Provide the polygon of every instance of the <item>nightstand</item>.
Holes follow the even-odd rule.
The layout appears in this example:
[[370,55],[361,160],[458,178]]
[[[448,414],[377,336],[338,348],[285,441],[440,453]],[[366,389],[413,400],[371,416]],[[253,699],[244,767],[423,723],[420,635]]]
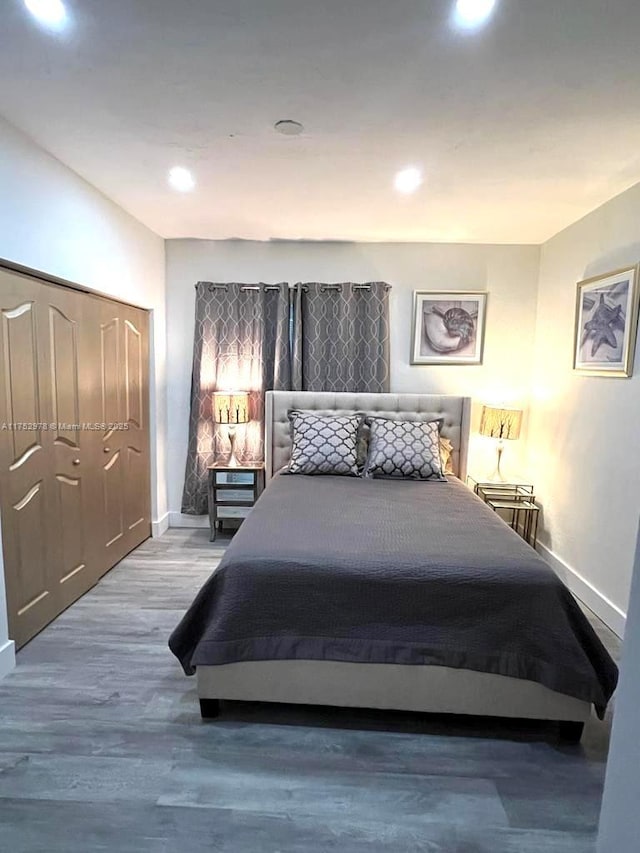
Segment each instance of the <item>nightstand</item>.
[[502,500],[489,497],[485,502],[496,512],[504,511],[510,514],[510,525],[512,529],[521,535],[523,539],[534,548],[536,547],[539,512],[539,506],[531,500],[518,499],[512,500]]
[[489,506],[497,513],[535,549],[536,544],[540,508],[535,501],[534,487],[526,478],[512,477],[509,482],[501,482],[491,481],[469,474],[467,478],[467,485]]
[[210,529],[210,541],[215,541],[218,529],[222,529],[225,520],[242,521],[248,514],[255,503],[264,487],[264,464],[259,464],[233,467],[225,464],[215,464],[208,467],[208,502]]
[[469,474],[467,477],[467,484],[483,501],[487,502],[491,499],[518,500],[535,501],[534,490],[534,486],[524,478],[516,477],[511,477],[508,482],[499,482],[487,480],[476,475]]

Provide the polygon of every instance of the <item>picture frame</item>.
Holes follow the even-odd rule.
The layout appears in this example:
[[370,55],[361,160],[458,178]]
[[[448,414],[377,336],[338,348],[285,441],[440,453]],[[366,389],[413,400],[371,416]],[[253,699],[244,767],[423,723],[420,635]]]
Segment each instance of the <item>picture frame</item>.
[[412,340],[410,364],[415,365],[482,365],[483,356],[488,293],[484,291],[422,291],[414,291]]
[[632,377],[638,324],[638,316],[640,305],[640,291],[638,286],[639,264],[583,280],[577,286],[574,338],[574,371],[585,375],[627,378]]

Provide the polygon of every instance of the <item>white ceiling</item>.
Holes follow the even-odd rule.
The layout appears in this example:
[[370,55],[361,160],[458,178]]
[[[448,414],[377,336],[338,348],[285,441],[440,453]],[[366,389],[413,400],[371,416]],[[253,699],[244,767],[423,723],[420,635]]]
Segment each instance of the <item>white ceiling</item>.
[[[0,113],[144,223],[164,237],[540,242],[640,179],[640,1],[631,0],[500,0],[494,18],[481,33],[461,35],[450,27],[451,0],[65,0],[74,22],[68,33],[53,36],[36,26],[20,0],[2,0],[0,24]],[[407,165],[422,165],[426,181],[416,196],[400,197],[391,186],[395,171]],[[166,171],[176,163],[193,169],[198,182],[195,192],[182,196],[167,188]],[[302,137],[276,135],[272,124],[286,117],[305,123]]]

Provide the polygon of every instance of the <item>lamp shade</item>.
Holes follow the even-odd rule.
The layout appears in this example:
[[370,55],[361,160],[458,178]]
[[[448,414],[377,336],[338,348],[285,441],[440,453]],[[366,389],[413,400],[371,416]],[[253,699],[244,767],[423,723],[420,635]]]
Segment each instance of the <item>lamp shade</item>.
[[519,438],[521,429],[523,412],[519,409],[509,408],[502,408],[484,405],[482,411],[480,427],[480,434],[486,436],[494,438],[510,440],[515,440]]
[[233,392],[227,391],[216,391],[213,395],[213,411],[214,419],[217,423],[226,424],[240,424],[247,423],[249,419],[248,414],[248,392],[242,391]]

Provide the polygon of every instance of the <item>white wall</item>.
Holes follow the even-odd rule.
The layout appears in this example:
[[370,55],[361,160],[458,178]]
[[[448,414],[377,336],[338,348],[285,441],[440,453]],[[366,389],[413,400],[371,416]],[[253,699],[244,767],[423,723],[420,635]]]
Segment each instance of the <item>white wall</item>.
[[[391,391],[467,394],[479,399],[521,401],[528,394],[535,319],[539,248],[530,246],[490,246],[439,244],[414,244],[171,240],[167,242],[167,311],[169,315],[167,361],[168,397],[168,471],[170,523],[194,523],[179,514],[186,456],[194,322],[195,284],[198,280],[239,281],[351,281],[386,280],[394,286],[391,295]],[[452,367],[410,366],[412,294],[415,289],[489,290],[484,360],[483,366]],[[475,459],[487,452],[486,442],[479,438]],[[513,443],[513,461],[518,447]]]
[[638,709],[640,705],[640,669],[637,662],[640,658],[640,530],[636,544],[634,576],[629,604],[628,629],[626,633],[621,666],[620,686],[617,692],[610,749],[608,757],[598,842],[598,853],[636,853],[639,847],[640,825],[640,740],[638,734]]
[[[86,286],[109,295],[121,298],[152,310],[151,436],[152,440],[152,512],[156,523],[166,517],[167,509],[165,467],[166,429],[166,379],[165,274],[164,241],[144,227],[62,164],[0,118],[0,257]],[[6,627],[0,616],[0,649],[6,639]],[[5,613],[4,590],[0,584],[0,612]]]
[[638,451],[638,424],[640,420],[640,347],[636,359],[634,377],[629,379],[589,377],[572,372],[576,286],[577,281],[640,261],[640,184],[612,200],[550,240],[542,247],[529,433],[529,469],[535,472],[537,493],[544,506],[544,529],[541,540],[567,567],[564,571],[570,586],[616,630],[622,634],[629,592],[637,523],[640,510],[640,455]]

